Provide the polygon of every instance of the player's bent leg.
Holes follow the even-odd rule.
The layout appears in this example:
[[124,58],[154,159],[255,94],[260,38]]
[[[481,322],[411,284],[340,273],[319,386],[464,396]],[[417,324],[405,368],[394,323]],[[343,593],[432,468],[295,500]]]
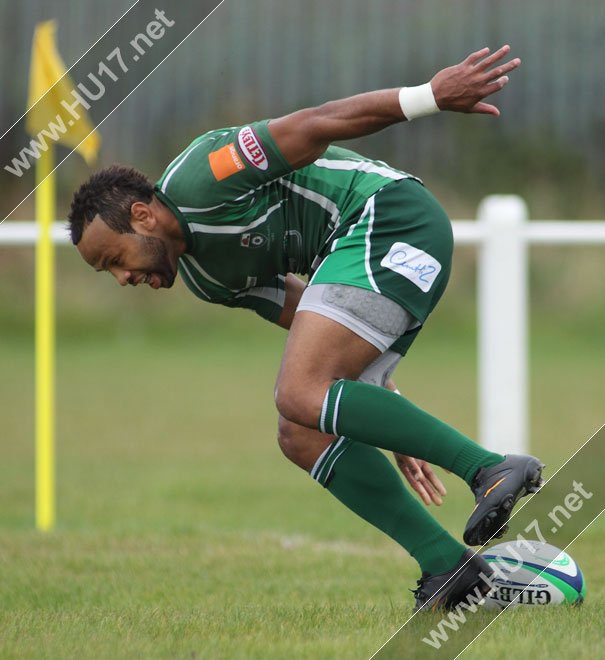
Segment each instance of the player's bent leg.
[[[290,420],[309,427],[316,424],[320,431],[369,445],[416,457],[444,467],[466,480],[476,494],[480,489],[474,481],[480,470],[486,471],[505,460],[503,456],[487,451],[456,430],[420,409],[404,398],[375,386],[352,381],[380,350],[380,344],[358,330],[344,327],[332,318],[323,318],[324,309],[319,305],[305,307],[305,296],[322,285],[310,285],[304,295],[293,323],[293,331],[288,341],[277,389],[277,402],[281,413]],[[512,473],[506,481],[513,488],[500,488],[505,495],[495,503],[482,500],[470,519],[465,536],[467,542],[484,542],[506,523],[516,501],[536,485],[529,482],[520,466],[514,468],[521,476]],[[371,291],[338,285],[342,288],[356,289],[353,299],[362,296],[375,297],[366,305],[357,306],[357,314],[365,309],[374,314],[383,297]],[[371,319],[364,319],[371,332],[373,328]]]
[[[341,437],[333,440],[318,454],[323,445],[315,432],[282,419],[280,423],[280,445],[289,458],[309,471],[311,476],[351,510],[391,537],[410,553],[420,564],[423,575],[423,588],[418,590],[417,605],[429,594],[437,606],[448,606],[464,596],[475,567],[464,570],[464,577],[451,579],[451,590],[443,598],[435,593],[448,578],[452,577],[466,551],[465,547],[454,539],[405,488],[399,475],[387,458],[376,448]],[[378,386],[385,385],[401,356],[391,351],[387,351],[373,360],[359,377]],[[301,391],[282,386],[289,381],[283,377],[288,369],[288,362],[285,358],[278,384],[278,392],[292,400],[301,395]],[[329,365],[335,370],[329,375],[348,374],[353,377],[355,372],[349,361],[343,365],[334,361]],[[305,385],[314,376],[303,369],[303,376],[294,381]],[[336,345],[341,348],[344,332],[329,335],[337,338]],[[310,368],[319,370],[328,362],[323,359]],[[289,345],[290,357],[296,354]],[[310,445],[304,448],[299,445],[306,442]],[[312,468],[310,462],[317,457]],[[368,356],[376,355],[376,350]],[[300,312],[298,318],[304,318]],[[407,319],[408,326],[412,319]]]
[[[420,409],[403,397],[370,384],[355,382],[360,375],[387,347],[377,337],[375,316],[378,310],[385,314],[390,326],[400,323],[395,336],[403,335],[410,323],[410,316],[395,303],[372,291],[339,285],[340,289],[353,290],[352,297],[357,326],[353,329],[341,308],[343,318],[334,321],[332,305],[325,303],[329,296],[322,295],[320,302],[313,299],[321,285],[310,285],[304,293],[290,331],[276,389],[276,402],[280,414],[291,421],[338,437],[343,436],[359,442],[422,459],[450,470],[471,484],[479,469],[492,466],[505,459],[500,455],[487,451],[456,430]],[[402,312],[401,320],[390,317],[391,312],[385,301]],[[332,296],[331,285],[325,285],[327,292]],[[312,305],[307,304],[307,297],[312,297]]]
[[[418,561],[425,580],[430,576],[441,576],[447,574],[458,564],[466,549],[447,532],[414,497],[405,487],[396,469],[378,449],[342,438],[335,438],[301,426],[280,417],[278,439],[283,453],[293,462],[309,472],[311,477],[325,488],[350,510],[393,539]],[[383,386],[390,377],[401,356],[391,351],[386,351],[370,364],[360,376],[361,380]]]
[[[331,284],[308,286],[303,295],[290,331],[276,389],[276,401],[281,414],[292,421],[311,428],[317,428],[317,415],[325,397],[325,391],[337,379],[357,379],[363,371],[366,375],[366,382],[381,385],[366,368],[380,360],[380,370],[384,371],[382,357],[389,347],[411,328],[414,336],[420,324],[396,302],[375,292],[354,286]],[[399,358],[390,350],[391,373]]]
[[425,578],[446,574],[459,562],[466,548],[452,537],[430,514],[405,487],[397,471],[384,454],[375,448],[343,438],[333,438],[280,418],[279,427],[279,444],[284,454],[293,462],[309,472],[311,477],[325,488],[350,510],[393,539],[417,560]]
[[276,386],[275,399],[279,413],[288,420],[309,428],[317,429],[326,392],[335,381],[342,379],[356,380],[366,367],[380,355],[380,351],[374,346],[340,323],[314,312],[303,311],[296,313],[289,334]]
[[[306,428],[288,420],[279,414],[278,421],[278,443],[282,452],[289,460],[308,472],[312,472],[315,467],[318,471],[324,457],[328,455],[330,446],[336,443],[337,438],[313,429]],[[370,364],[359,377],[359,381],[385,387],[402,356],[395,351],[387,350]]]
[[[335,442],[339,439],[316,430],[301,426],[278,415],[278,432],[277,437],[280,448],[285,457],[295,464],[311,474],[313,478],[322,483],[321,479],[315,477],[330,463],[329,456],[339,443]],[[396,352],[387,350],[369,365],[359,377],[359,381],[385,387],[402,356]]]

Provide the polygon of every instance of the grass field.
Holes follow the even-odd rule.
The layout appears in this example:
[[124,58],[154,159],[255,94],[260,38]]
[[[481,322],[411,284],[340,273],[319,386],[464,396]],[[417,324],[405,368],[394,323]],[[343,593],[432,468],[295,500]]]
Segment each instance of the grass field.
[[[58,528],[47,536],[33,532],[33,357],[29,341],[13,338],[0,343],[0,358],[5,376],[0,386],[3,409],[0,477],[0,658],[368,658],[408,618],[413,604],[409,591],[417,577],[415,565],[395,544],[347,512],[324,491],[282,457],[276,445],[272,388],[284,334],[231,310],[223,327],[221,310],[198,333],[166,335],[142,332],[64,339],[58,350]],[[604,348],[599,336],[585,338],[571,327],[534,333],[532,356],[533,449],[552,466],[559,466],[602,422]],[[588,577],[588,600],[582,609],[505,612],[465,654],[464,658],[509,658],[512,649],[522,649],[523,658],[602,658],[602,633],[605,620],[605,564],[599,553],[605,539],[605,521],[599,521],[570,550]],[[396,373],[400,389],[415,401],[472,435],[476,428],[474,336],[435,322]],[[451,475],[442,476],[451,492],[438,516],[459,535],[471,505],[470,494]]]

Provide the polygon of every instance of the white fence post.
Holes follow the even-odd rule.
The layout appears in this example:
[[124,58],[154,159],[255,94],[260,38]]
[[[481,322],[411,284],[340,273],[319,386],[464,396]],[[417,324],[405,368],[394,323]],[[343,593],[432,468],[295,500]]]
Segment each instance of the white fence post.
[[528,449],[528,433],[527,300],[527,247],[524,232],[528,216],[526,204],[520,197],[509,195],[488,196],[480,205],[478,215],[484,234],[479,254],[478,279],[479,405],[479,441],[488,449],[502,453],[526,453]]

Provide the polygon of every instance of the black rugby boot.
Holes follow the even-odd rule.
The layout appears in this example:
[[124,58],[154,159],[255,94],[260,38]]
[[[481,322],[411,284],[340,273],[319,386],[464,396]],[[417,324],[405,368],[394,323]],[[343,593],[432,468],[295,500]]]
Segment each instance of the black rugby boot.
[[[483,598],[492,588],[491,579],[493,571],[487,561],[470,549],[467,549],[457,564],[448,572],[432,576],[425,575],[417,582],[418,586],[413,592],[416,599],[415,611],[421,610],[429,612],[440,610],[452,610],[459,604],[463,602],[475,603]],[[473,601],[467,601],[470,595]]]
[[538,491],[544,482],[541,475],[544,465],[535,457],[523,455],[507,455],[504,461],[488,468],[479,469],[473,480],[471,488],[475,496],[476,505],[467,523],[463,537],[465,543],[472,546],[486,544],[491,538],[499,538],[504,535],[508,528],[507,522],[517,501],[522,497]]

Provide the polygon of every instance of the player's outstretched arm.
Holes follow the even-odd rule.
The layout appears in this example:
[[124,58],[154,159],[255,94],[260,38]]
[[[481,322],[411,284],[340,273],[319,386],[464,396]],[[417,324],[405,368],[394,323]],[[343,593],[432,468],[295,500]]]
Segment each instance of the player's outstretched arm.
[[278,146],[290,164],[296,169],[311,163],[319,157],[332,142],[366,136],[379,131],[391,125],[441,110],[469,113],[500,115],[496,106],[484,102],[485,98],[498,91],[508,83],[508,74],[521,64],[518,58],[502,62],[511,49],[507,44],[491,55],[488,47],[469,55],[463,62],[439,71],[428,83],[419,87],[380,90],[326,103],[320,106],[301,110],[270,121],[269,129]]

